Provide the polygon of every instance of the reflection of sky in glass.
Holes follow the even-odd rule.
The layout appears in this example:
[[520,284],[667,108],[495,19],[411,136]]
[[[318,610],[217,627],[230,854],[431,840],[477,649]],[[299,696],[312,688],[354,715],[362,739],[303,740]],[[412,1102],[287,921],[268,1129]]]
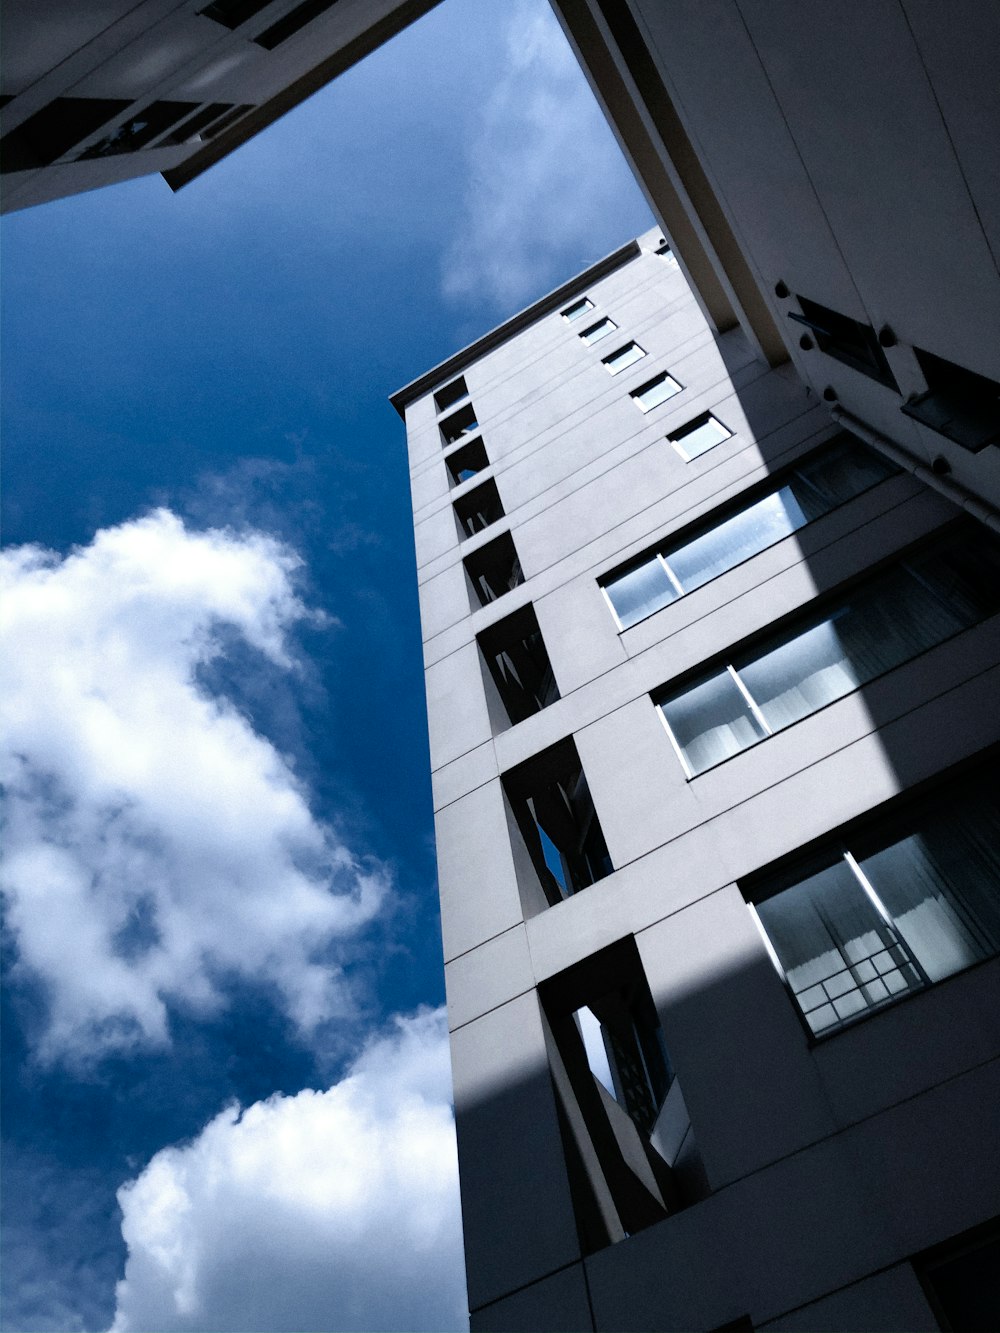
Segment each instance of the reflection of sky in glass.
[[824,621],[739,669],[740,677],[759,706],[768,726],[777,731],[857,688],[860,680],[838,633],[835,621]]
[[562,859],[558,849],[541,825],[537,825],[545,864],[556,880],[565,895],[569,895],[569,891]]
[[677,594],[662,563],[656,557],[605,586],[623,628],[631,625],[649,615],[676,598]]
[[787,536],[805,524],[807,520],[790,487],[784,486],[776,493],[765,497],[753,505],[667,555],[668,563],[685,591],[690,591]]
[[600,1022],[589,1008],[584,1007],[576,1011],[575,1016],[579,1024],[589,1067],[592,1073],[611,1095],[615,1097],[614,1083],[606,1051]]

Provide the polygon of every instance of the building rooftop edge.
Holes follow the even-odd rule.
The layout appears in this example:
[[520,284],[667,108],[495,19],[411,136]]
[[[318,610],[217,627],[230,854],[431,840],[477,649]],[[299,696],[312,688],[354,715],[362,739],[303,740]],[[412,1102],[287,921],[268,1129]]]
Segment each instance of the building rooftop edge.
[[401,418],[405,419],[405,410],[408,405],[424,395],[440,382],[460,372],[463,367],[502,343],[575,294],[582,288],[605,276],[641,254],[639,240],[633,239],[506,320],[389,396],[389,400]]

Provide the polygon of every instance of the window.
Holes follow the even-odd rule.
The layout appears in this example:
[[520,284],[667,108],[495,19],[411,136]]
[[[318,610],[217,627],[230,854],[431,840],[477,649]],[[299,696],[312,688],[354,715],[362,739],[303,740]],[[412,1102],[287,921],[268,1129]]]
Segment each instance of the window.
[[1000,1325],[1000,1289],[996,1276],[1000,1268],[1000,1219],[995,1218],[927,1251],[913,1259],[913,1265],[940,1327],[948,1333],[993,1333]]
[[681,391],[682,386],[677,383],[668,373],[664,372],[632,392],[631,396],[643,412],[648,412]]
[[572,304],[561,312],[563,318],[568,322],[572,322],[595,308],[593,303],[588,297],[583,297]]
[[207,7],[198,11],[199,15],[206,17],[232,30],[243,24],[267,6],[272,0],[214,0]]
[[479,604],[484,607],[525,581],[510,532],[506,532],[466,557],[463,563]]
[[1000,952],[1000,800],[994,771],[979,780],[940,794],[816,857],[807,872],[786,873],[774,883],[762,882],[750,893],[752,909],[773,959],[811,1034],[828,1035],[850,1022]]
[[898,386],[874,330],[871,326],[835,312],[803,297],[797,296],[802,313],[788,312],[789,318],[808,327],[815,337],[816,345],[826,354],[898,392]]
[[305,0],[253,39],[259,45],[268,50],[272,50],[299,31],[311,21],[332,7],[336,0]]
[[442,413],[469,395],[464,376],[458,378],[442,388],[434,394],[434,400],[438,413]]
[[469,403],[440,422],[440,429],[445,445],[455,443],[464,437],[471,434],[479,429],[478,423],[473,405]]
[[199,110],[198,103],[158,101],[151,104],[116,128],[106,137],[79,154],[77,160],[93,160],[136,151],[145,147],[179,121]]
[[793,468],[782,481],[773,483],[751,503],[701,524],[687,539],[648,552],[601,582],[620,628],[625,629],[774,544],[898,471],[892,464],[843,433],[828,446]]
[[459,485],[468,480],[490,465],[482,439],[475,439],[447,454],[446,461],[452,484]]
[[504,509],[494,480],[488,480],[454,501],[454,509],[462,535],[468,537],[475,535],[504,516]]
[[689,777],[696,775],[807,716],[1000,610],[1000,543],[983,529],[963,529],[960,534],[943,537],[873,576],[798,625],[725,664],[693,684],[658,701],[670,735]]
[[667,242],[663,241],[656,249],[655,253],[666,261],[670,265],[676,267],[677,263],[676,258]]
[[545,751],[505,775],[504,784],[545,899],[551,905],[591,885],[612,872],[613,867],[574,742],[568,739]]
[[685,461],[692,461],[718,444],[731,437],[732,433],[725,425],[707,411],[666,437]]
[[617,326],[610,318],[605,318],[585,330],[578,336],[588,345],[592,345],[617,330]]
[[242,104],[235,107],[227,114],[210,124],[202,133],[202,137],[210,139],[215,137],[228,128],[253,108],[251,104]]
[[57,98],[0,139],[0,171],[5,173],[32,169],[51,164],[106,123],[127,110],[131,103],[127,100],[80,98]]
[[647,355],[644,350],[634,342],[630,342],[614,353],[603,359],[603,363],[612,375],[616,375]]
[[900,407],[904,413],[970,452],[976,453],[992,444],[1000,444],[1000,384],[930,353],[913,348],[928,385],[928,391],[909,400]]
[[179,144],[190,141],[198,136],[218,119],[235,108],[232,104],[207,104],[197,113],[177,126],[163,142],[171,144]]
[[510,722],[515,724],[536,713],[558,700],[560,696],[534,610],[528,605],[477,636],[477,642]]

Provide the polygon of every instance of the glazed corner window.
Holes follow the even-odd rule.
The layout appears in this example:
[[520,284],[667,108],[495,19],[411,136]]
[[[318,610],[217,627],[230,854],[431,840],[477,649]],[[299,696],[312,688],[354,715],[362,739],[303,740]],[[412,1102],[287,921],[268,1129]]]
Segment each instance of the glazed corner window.
[[571,737],[533,757],[524,764],[504,775],[504,786],[545,899],[551,906],[613,873],[613,867],[575,745]]
[[588,297],[583,297],[561,311],[562,318],[569,322],[573,322],[595,308],[593,303]]
[[467,481],[489,466],[489,461],[482,439],[475,439],[448,453],[445,459],[452,485],[457,486]]
[[439,422],[443,442],[445,446],[455,443],[478,430],[478,423],[473,405],[470,403]]
[[977,783],[953,789],[870,832],[851,838],[806,872],[758,884],[748,897],[770,954],[811,1035],[829,1035],[850,1022],[1000,952],[1000,787],[995,767]]
[[695,418],[667,437],[676,450],[685,461],[691,461],[732,436],[732,432],[708,411]]
[[648,412],[681,391],[682,387],[668,373],[664,372],[631,392],[631,397],[643,412]]
[[646,351],[634,342],[630,342],[617,351],[602,360],[602,364],[606,366],[610,374],[616,375],[646,356]]
[[462,537],[473,536],[504,517],[504,509],[495,482],[491,479],[470,490],[454,502],[454,510]]
[[884,352],[871,326],[824,307],[816,302],[797,296],[802,313],[789,312],[788,317],[811,331],[817,346],[822,352],[898,392],[898,387]]
[[534,609],[528,605],[476,636],[478,645],[509,721],[515,724],[539,712],[558,700],[560,696]]
[[465,558],[463,562],[474,596],[480,605],[485,606],[524,582],[524,577],[513,540],[509,532],[505,532]]
[[463,375],[434,393],[435,408],[438,413],[442,413],[469,396],[469,392]]
[[1000,383],[917,348],[913,348],[929,389],[901,405],[902,412],[972,453],[977,453],[991,444],[1000,444]]
[[617,330],[617,326],[610,318],[604,318],[580,333],[579,337],[588,345],[593,345]]

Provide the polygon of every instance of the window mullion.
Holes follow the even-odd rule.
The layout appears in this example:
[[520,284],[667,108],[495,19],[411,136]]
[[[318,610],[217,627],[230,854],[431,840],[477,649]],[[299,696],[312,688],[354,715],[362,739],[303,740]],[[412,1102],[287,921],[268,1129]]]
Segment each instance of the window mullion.
[[684,589],[671,568],[666,559],[661,553],[657,553],[657,558],[660,562],[672,586],[679,597],[684,595]]
[[763,729],[766,735],[770,736],[774,734],[773,730],[768,724],[758,705],[748,689],[742,681],[736,670],[731,664],[727,664],[727,670],[755,718]]

